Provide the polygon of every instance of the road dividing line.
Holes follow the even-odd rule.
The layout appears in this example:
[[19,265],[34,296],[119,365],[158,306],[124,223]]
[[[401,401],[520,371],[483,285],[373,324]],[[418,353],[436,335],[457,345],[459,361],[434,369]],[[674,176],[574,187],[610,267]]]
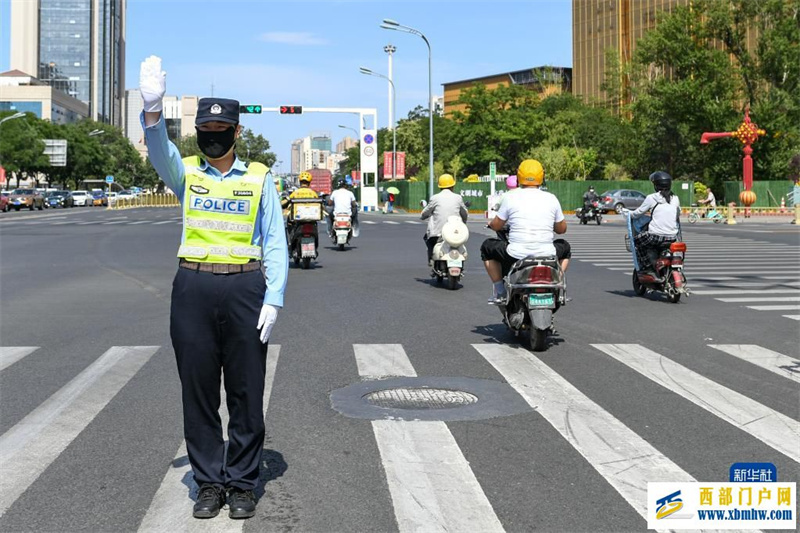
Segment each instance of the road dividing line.
[[[372,427],[383,464],[398,526],[399,532],[440,532],[463,531],[500,532],[504,529],[445,422],[430,421],[372,420]],[[374,345],[353,345],[360,376],[365,379],[380,376],[417,376],[401,345]]]
[[[245,520],[230,520],[225,512],[212,519],[198,520],[192,517],[191,507],[198,496],[199,488],[194,480],[186,449],[186,442],[183,440],[153,499],[147,512],[138,529],[139,532],[159,533],[164,531],[175,532],[222,532],[241,533]],[[279,344],[268,348],[263,405],[265,415],[268,409],[280,350]],[[223,431],[227,436],[228,415],[223,389],[220,409]]]
[[655,352],[636,344],[595,344],[591,345],[665,388],[679,395],[749,434],[799,463],[800,461],[800,449],[797,445],[800,440],[800,423],[753,400],[721,385]]
[[694,481],[694,478],[616,418],[594,402],[531,353],[521,348],[490,344],[477,344],[473,346],[537,412],[541,414],[634,509],[645,519],[647,515],[647,482],[655,480],[674,481]]
[[755,345],[739,345],[735,344],[725,345],[713,345],[712,343],[711,347],[753,364],[794,381],[800,383],[800,359],[790,357],[774,351]]
[[800,296],[789,296],[787,297],[743,297],[739,298],[735,297],[731,298],[714,298],[719,301],[729,303],[745,303],[768,302],[795,302],[800,301]]
[[800,311],[800,305],[767,305],[763,306],[747,306],[747,308],[760,311]]
[[124,347],[114,346],[82,372],[0,437],[0,517],[4,514],[8,509],[83,430],[153,355],[158,350],[159,346],[142,346]]
[[0,371],[1,371],[38,349],[40,347],[0,347]]

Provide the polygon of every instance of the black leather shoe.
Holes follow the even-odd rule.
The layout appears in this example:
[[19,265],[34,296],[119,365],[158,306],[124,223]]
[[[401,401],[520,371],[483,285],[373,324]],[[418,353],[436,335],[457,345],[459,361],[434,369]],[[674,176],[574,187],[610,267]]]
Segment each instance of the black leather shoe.
[[233,487],[230,491],[229,496],[229,517],[233,519],[244,519],[249,518],[255,515],[256,502],[254,494],[252,490],[245,490]]
[[208,484],[204,484],[200,488],[197,500],[194,506],[193,513],[194,518],[198,518],[203,519],[216,517],[225,503],[225,490],[220,487]]

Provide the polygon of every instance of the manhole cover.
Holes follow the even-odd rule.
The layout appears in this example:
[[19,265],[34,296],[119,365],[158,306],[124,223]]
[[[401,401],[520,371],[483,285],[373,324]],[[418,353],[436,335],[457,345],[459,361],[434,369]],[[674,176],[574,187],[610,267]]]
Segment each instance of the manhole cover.
[[370,404],[384,408],[403,409],[441,409],[461,407],[475,403],[479,400],[477,396],[463,391],[432,388],[410,388],[403,387],[376,391],[366,394],[363,398]]

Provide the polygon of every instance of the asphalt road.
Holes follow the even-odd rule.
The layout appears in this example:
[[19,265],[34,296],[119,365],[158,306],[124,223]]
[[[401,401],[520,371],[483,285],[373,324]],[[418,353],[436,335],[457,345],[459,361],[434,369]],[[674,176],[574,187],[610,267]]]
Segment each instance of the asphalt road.
[[[192,484],[183,450],[179,385],[168,330],[169,299],[181,229],[178,209],[88,209],[0,214],[0,457],[0,531],[387,531],[446,528],[453,531],[645,531],[646,481],[727,481],[732,462],[773,462],[782,481],[797,481],[800,470],[800,234],[794,225],[749,221],[738,226],[687,225],[687,275],[695,294],[675,306],[656,296],[634,297],[620,223],[581,227],[569,219],[574,258],[568,276],[570,303],[555,316],[558,335],[546,353],[532,355],[507,333],[496,309],[485,304],[491,290],[478,256],[484,221],[472,222],[467,274],[459,291],[449,291],[431,282],[425,262],[424,227],[411,216],[363,215],[362,235],[343,253],[326,243],[313,270],[291,269],[286,299],[271,340],[262,495],[255,518],[245,522],[228,520],[227,513],[203,523],[191,519]],[[458,408],[443,409],[456,419],[433,421],[369,420],[332,408],[331,392],[385,376],[404,376],[412,386],[433,377],[497,386],[498,397],[478,397],[474,416],[459,419]],[[490,400],[511,412],[487,415],[481,406]]]

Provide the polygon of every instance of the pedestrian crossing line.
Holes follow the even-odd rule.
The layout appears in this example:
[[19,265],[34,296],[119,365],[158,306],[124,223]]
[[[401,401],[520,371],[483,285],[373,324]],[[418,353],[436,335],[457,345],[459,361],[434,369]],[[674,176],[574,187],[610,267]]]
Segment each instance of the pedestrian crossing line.
[[152,222],[148,220],[145,220],[141,221],[131,222],[127,225],[137,225],[144,224]]
[[800,305],[767,305],[763,306],[746,306],[750,309],[761,311],[800,311]]
[[800,315],[783,315],[783,317],[795,320],[800,321]]
[[785,355],[756,345],[750,345],[726,344],[724,345],[709,345],[710,347],[751,363],[769,371],[794,381],[800,383],[800,360]]
[[169,224],[173,224],[176,222],[172,220],[165,220],[167,221],[154,222],[153,225],[160,225]]
[[637,344],[592,344],[592,346],[665,388],[675,393],[742,430],[795,461],[800,463],[800,448],[796,445],[800,440],[800,423],[757,402],[737,392],[723,386],[659,354]]
[[396,221],[381,221],[385,224],[394,225],[399,225],[400,223]]
[[758,290],[736,289],[725,288],[721,289],[715,288],[710,288],[707,290],[692,290],[692,295],[730,295],[753,294],[777,294],[800,295],[800,289],[788,288],[789,287],[781,289],[764,289]]
[[104,222],[103,225],[109,225],[124,224],[127,222],[123,220],[121,220],[119,221]]
[[748,297],[716,298],[716,300],[727,303],[746,303],[769,302],[800,302],[800,296],[788,296],[786,297]]
[[[427,532],[464,531],[503,532],[504,529],[459,447],[446,424],[440,421],[373,420],[371,423],[384,468],[400,533],[423,531]],[[397,375],[412,377],[416,374],[401,345],[353,345],[361,378]]]
[[38,349],[40,347],[0,347],[0,372]]
[[[198,495],[199,489],[193,478],[191,467],[188,460],[186,442],[183,440],[155,495],[145,516],[139,526],[138,531],[144,533],[160,533],[165,531],[174,532],[184,531],[241,533],[245,521],[228,519],[227,513],[222,513],[213,519],[199,520],[193,518],[191,508]],[[268,410],[275,373],[280,353],[280,345],[275,345],[268,348],[263,404],[264,414]],[[223,387],[221,398],[221,407],[220,411],[224,435],[227,440],[227,427],[229,419]]]
[[114,346],[77,376],[0,437],[0,455],[2,462],[0,469],[0,517],[4,514],[9,508],[82,431],[122,388],[158,350],[159,346],[134,346],[128,347]]
[[77,225],[87,225],[100,224],[103,222],[100,220],[96,220],[95,221],[91,221],[79,222],[75,224]]
[[590,399],[531,353],[519,347],[485,344],[472,345],[537,412],[543,416],[634,509],[644,519],[647,515],[647,482],[653,480],[676,481],[695,481],[694,478],[619,420]]

